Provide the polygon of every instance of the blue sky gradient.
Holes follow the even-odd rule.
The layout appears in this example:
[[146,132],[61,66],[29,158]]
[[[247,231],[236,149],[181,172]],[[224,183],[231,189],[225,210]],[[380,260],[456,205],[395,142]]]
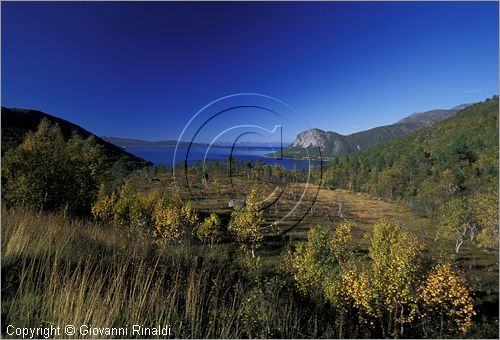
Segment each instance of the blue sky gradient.
[[[78,3],[48,2],[44,3],[2,2],[2,106],[38,109],[74,122],[97,134],[154,140],[176,139],[193,114],[213,100],[232,93],[253,92],[269,95],[290,104],[309,126],[346,134],[394,122],[411,113],[437,108],[448,108],[464,103],[479,101],[498,93],[498,2],[304,3],[182,3],[94,2]],[[294,128],[283,130],[285,140],[292,140],[296,130],[308,127],[295,123]],[[274,126],[263,117],[263,125]]]

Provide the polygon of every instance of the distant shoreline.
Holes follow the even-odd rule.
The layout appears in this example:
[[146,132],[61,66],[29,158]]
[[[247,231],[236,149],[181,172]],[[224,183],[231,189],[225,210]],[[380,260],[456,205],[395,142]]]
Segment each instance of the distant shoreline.
[[[178,146],[175,144],[171,144],[167,145],[130,145],[118,146],[124,148],[172,148]],[[260,149],[268,151],[272,147],[258,146],[245,146],[237,145],[234,149],[243,150],[258,150]],[[213,148],[218,148],[229,149],[233,146],[219,145],[215,145],[215,144],[210,147]],[[201,144],[193,143],[190,147],[206,147],[210,146],[207,144]],[[189,145],[186,141],[179,144],[179,147],[186,147]]]
[[261,156],[265,158],[271,158],[279,160],[282,159],[287,160],[291,160],[308,161],[330,161],[327,159],[317,159],[301,158],[297,158],[283,157],[278,159],[278,158],[270,156],[267,155],[269,154],[265,154]]

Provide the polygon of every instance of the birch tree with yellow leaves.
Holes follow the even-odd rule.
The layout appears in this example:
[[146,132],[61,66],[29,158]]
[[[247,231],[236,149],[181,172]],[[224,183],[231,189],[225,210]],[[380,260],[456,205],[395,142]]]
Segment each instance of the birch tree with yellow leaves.
[[231,215],[231,220],[229,224],[228,230],[236,236],[237,241],[241,243],[242,248],[244,249],[249,247],[251,252],[252,257],[255,257],[255,250],[263,239],[264,235],[260,225],[264,222],[264,213],[261,206],[261,201],[262,195],[258,187],[259,186],[253,186],[248,195],[244,206],[236,206]]
[[475,314],[471,293],[464,278],[457,274],[449,263],[437,264],[429,274],[421,290],[421,296],[423,301],[426,321],[432,329],[433,324],[437,324],[437,329],[439,329],[439,338],[446,334],[461,335],[465,335],[472,325],[472,319]]

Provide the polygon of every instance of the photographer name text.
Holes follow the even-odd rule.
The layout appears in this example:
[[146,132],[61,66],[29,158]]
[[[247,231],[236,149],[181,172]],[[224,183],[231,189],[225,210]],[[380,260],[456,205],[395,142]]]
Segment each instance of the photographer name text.
[[170,325],[163,326],[159,325],[153,326],[148,326],[136,324],[132,325],[126,325],[122,327],[99,327],[89,324],[84,324],[79,326],[71,325],[59,326],[49,325],[51,326],[28,327],[16,327],[13,325],[8,325],[6,331],[9,336],[13,336],[18,338],[27,339],[62,337],[72,336],[81,337],[89,337],[122,336],[129,337],[138,336],[142,337],[153,336],[172,336],[172,331]]

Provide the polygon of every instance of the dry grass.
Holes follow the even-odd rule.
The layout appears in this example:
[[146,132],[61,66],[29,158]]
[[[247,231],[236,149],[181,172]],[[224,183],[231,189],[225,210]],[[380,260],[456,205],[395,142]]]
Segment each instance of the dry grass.
[[[91,223],[69,220],[58,214],[39,215],[25,210],[4,208],[2,212],[2,335],[7,324],[25,327],[72,324],[77,325],[90,324],[96,327],[122,327],[126,325],[170,325],[173,336],[184,338],[297,337],[335,336],[322,328],[313,329],[312,325],[325,316],[297,303],[291,283],[275,275],[269,280],[246,275],[250,270],[241,267],[232,247],[221,245],[210,249],[184,241],[159,249],[139,233],[99,227]],[[202,268],[195,268],[192,260],[194,255],[203,255],[205,260]]]
[[[337,337],[334,315],[328,312],[328,307],[297,295],[288,276],[280,274],[278,266],[281,261],[281,254],[288,244],[305,239],[309,228],[318,225],[333,229],[346,218],[354,223],[353,234],[360,250],[367,250],[368,240],[364,237],[380,217],[384,216],[417,233],[432,257],[450,253],[445,243],[435,243],[432,225],[428,219],[414,214],[402,204],[384,202],[363,194],[352,193],[347,191],[321,189],[319,193],[314,213],[309,212],[306,217],[295,229],[281,237],[269,240],[258,251],[263,263],[263,268],[253,268],[242,256],[236,244],[226,243],[209,248],[186,240],[169,244],[164,248],[156,247],[142,231],[103,227],[80,220],[70,220],[59,214],[38,214],[22,209],[2,209],[2,335],[7,324],[14,324],[18,327],[40,325],[92,324],[97,327],[107,327],[137,324],[148,325],[170,325],[174,337],[184,338],[301,337]],[[464,246],[459,259],[473,289],[482,294],[482,299],[498,309],[498,257],[469,246]],[[222,185],[222,193],[208,189],[191,197],[186,192],[182,192],[183,197],[190,197],[200,214],[216,212],[228,220],[231,211],[227,206],[228,199],[235,197],[228,183]],[[277,207],[271,207],[266,213],[269,221],[280,219],[297,203],[296,195],[304,190],[303,184],[297,183],[287,185]],[[156,180],[147,181],[140,177],[133,178],[133,184],[139,190],[172,190],[172,179],[166,174],[160,174]],[[308,211],[314,192],[308,191],[303,205],[283,222],[282,228],[292,227],[300,215]],[[349,337],[365,337],[361,328],[344,330]],[[236,178],[234,184],[241,191],[247,190],[248,183],[242,178]],[[196,255],[204,257],[204,265],[197,269],[192,260]],[[260,187],[266,192],[272,192],[275,185],[263,182]],[[344,219],[338,216],[338,203],[343,205]]]

